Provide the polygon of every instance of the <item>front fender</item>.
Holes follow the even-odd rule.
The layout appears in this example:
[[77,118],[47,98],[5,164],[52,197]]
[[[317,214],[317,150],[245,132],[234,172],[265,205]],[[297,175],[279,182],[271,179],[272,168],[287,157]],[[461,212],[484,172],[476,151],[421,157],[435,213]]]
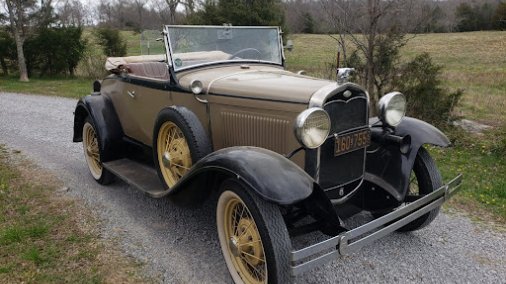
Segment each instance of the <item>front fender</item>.
[[201,186],[205,186],[209,187],[211,183],[207,179],[193,191],[191,187],[192,182],[207,174],[207,177],[237,178],[261,196],[265,200],[281,205],[292,205],[305,199],[311,195],[313,191],[314,181],[309,175],[294,163],[280,154],[261,148],[245,146],[239,147],[232,147],[219,150],[212,153],[203,158],[194,165],[181,181],[170,190],[169,194],[178,195],[186,195],[184,199],[193,198],[201,199],[202,195],[209,194],[210,190],[203,191]]
[[[407,135],[411,135],[411,142],[409,151],[405,154],[401,153],[398,145],[387,143],[381,145],[376,149],[368,150],[366,161],[366,168],[365,179],[370,182],[379,186],[385,190],[399,202],[403,201],[408,188],[410,176],[418,150],[423,144],[429,144],[447,148],[451,143],[444,133],[432,125],[420,120],[406,116],[399,125],[394,130],[392,134],[403,137]],[[381,122],[376,118],[371,118],[370,124],[376,127],[382,127]]]

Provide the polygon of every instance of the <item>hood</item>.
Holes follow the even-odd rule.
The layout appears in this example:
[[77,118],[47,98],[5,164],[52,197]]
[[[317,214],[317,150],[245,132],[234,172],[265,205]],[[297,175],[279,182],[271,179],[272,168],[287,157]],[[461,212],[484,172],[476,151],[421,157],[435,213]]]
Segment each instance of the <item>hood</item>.
[[178,76],[180,85],[188,91],[190,83],[194,80],[200,80],[203,84],[204,88],[204,92],[211,94],[237,96],[271,100],[304,103],[308,103],[313,93],[332,82],[333,81],[323,80],[297,74],[284,70],[280,67],[260,65],[236,65],[232,66],[215,66],[210,68],[188,71]]

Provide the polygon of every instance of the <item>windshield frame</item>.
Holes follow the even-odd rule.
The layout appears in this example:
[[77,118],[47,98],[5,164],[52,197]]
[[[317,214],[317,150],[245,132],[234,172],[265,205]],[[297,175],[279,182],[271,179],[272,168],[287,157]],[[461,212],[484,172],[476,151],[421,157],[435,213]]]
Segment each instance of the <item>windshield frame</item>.
[[[285,57],[283,48],[282,33],[279,27],[275,26],[234,26],[190,25],[164,25],[164,38],[166,49],[167,62],[170,68],[176,72],[184,71],[190,69],[207,66],[226,64],[233,64],[237,63],[242,64],[246,63],[265,64],[280,66],[284,66]],[[172,46],[170,38],[170,28],[186,28],[191,29],[214,28],[228,28],[235,29],[274,29],[277,31],[279,52],[281,60],[281,63],[270,61],[262,60],[246,59],[224,60],[202,63],[176,69],[174,68],[173,55],[172,57],[173,51]]]

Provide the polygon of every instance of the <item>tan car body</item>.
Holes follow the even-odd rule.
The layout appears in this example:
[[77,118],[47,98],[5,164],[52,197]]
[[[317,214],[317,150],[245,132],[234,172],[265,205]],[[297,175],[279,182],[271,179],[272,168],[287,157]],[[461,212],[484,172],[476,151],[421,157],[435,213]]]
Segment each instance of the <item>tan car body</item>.
[[[121,80],[125,77],[137,77],[142,80],[161,83],[163,80],[137,76],[133,74],[123,74],[124,77],[113,75],[102,83],[102,94],[110,97],[114,104],[125,135],[151,147],[153,142],[153,129],[157,115],[162,109],[174,105],[185,106],[194,112],[211,138],[214,150],[235,146],[255,146],[272,150],[281,154],[287,154],[300,146],[293,133],[294,120],[300,112],[307,108],[311,96],[319,89],[333,83],[332,82],[296,74],[276,66],[248,64],[232,64],[225,66],[217,66],[182,72],[176,75],[182,90],[165,90]],[[189,87],[192,80],[200,80],[204,87],[202,94],[198,95],[192,94]],[[291,159],[301,167],[304,168],[304,159],[302,151]]]

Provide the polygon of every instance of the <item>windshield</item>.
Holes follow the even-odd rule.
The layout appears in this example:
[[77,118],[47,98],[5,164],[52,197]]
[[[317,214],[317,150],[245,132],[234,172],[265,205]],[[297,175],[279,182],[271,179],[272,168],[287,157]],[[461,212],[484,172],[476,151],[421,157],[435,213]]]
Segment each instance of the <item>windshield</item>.
[[275,27],[238,27],[222,26],[216,27],[174,26],[167,26],[172,63],[175,71],[199,65],[210,64],[220,62],[249,62],[253,61],[258,62],[265,62],[277,64],[282,64],[282,59],[279,30]]

